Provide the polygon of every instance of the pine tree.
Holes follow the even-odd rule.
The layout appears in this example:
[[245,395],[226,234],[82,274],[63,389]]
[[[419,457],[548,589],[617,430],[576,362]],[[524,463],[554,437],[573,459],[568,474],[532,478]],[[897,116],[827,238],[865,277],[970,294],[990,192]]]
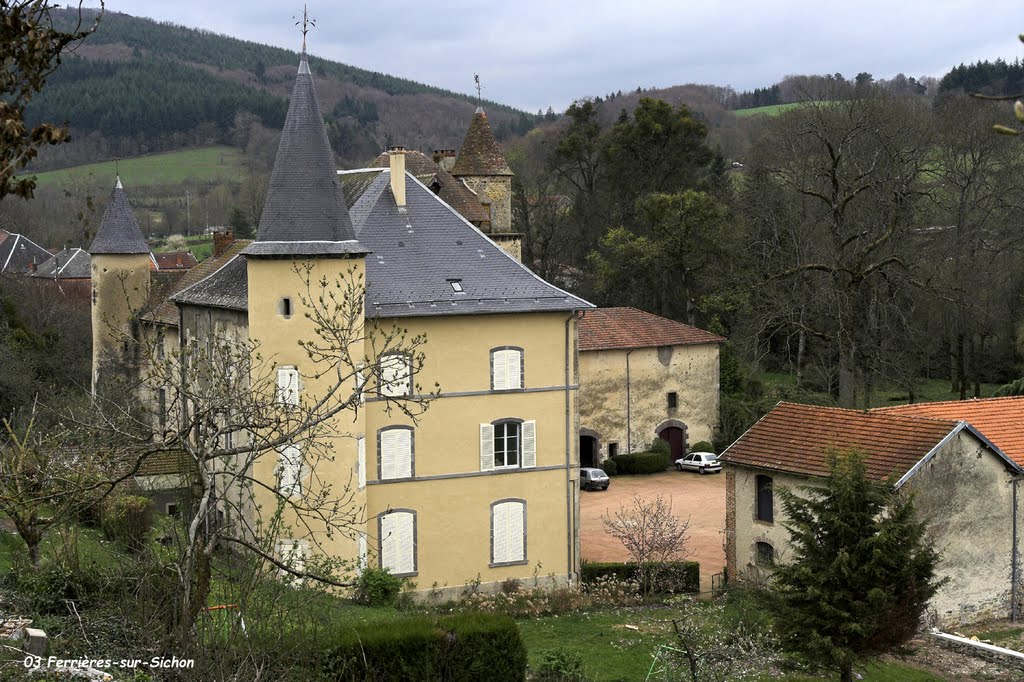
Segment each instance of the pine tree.
[[794,647],[803,651],[811,660],[836,667],[844,682],[852,679],[852,664],[862,657],[881,654],[908,641],[914,636],[927,603],[942,583],[933,577],[939,556],[926,540],[926,524],[915,516],[912,495],[898,491],[890,484],[868,480],[863,462],[856,453],[830,456],[830,476],[815,485],[795,490],[778,489],[791,535],[792,561],[777,567],[774,581],[780,591],[782,612],[779,620]]

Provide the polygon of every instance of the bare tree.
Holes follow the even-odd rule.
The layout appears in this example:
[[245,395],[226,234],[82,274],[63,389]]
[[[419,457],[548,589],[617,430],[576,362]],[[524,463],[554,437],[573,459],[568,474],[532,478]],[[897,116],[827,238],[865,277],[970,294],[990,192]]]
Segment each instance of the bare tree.
[[606,513],[602,518],[606,532],[620,541],[629,553],[632,561],[637,563],[643,592],[648,595],[655,587],[664,567],[658,564],[680,560],[693,553],[687,548],[689,519],[683,521],[673,513],[671,498],[666,499],[660,494],[650,501],[635,495],[629,506],[622,505],[613,513]]
[[[186,508],[181,546],[174,566],[178,579],[178,633],[188,639],[199,613],[207,604],[213,555],[218,546],[230,546],[275,572],[339,587],[350,585],[340,564],[325,545],[340,535],[354,541],[364,520],[351,468],[339,476],[335,461],[338,444],[357,437],[341,414],[358,415],[366,386],[382,386],[396,379],[387,358],[406,357],[409,390],[400,396],[381,391],[387,410],[398,410],[415,422],[439,388],[425,396],[415,380],[423,365],[425,336],[412,336],[399,327],[364,318],[365,285],[353,270],[333,281],[313,278],[311,266],[294,268],[304,290],[300,308],[312,324],[313,337],[297,341],[312,368],[304,378],[321,388],[283,395],[274,357],[264,357],[259,343],[249,340],[245,329],[230,329],[193,339],[176,352],[165,354],[158,335],[141,333],[139,382],[122,393],[143,396],[137,408],[133,403],[98,397],[91,410],[99,417],[89,425],[132,445],[135,453],[125,464],[122,476],[132,475],[155,458],[176,458],[187,475],[192,498]],[[320,561],[283,552],[276,541],[287,536],[305,538]]]

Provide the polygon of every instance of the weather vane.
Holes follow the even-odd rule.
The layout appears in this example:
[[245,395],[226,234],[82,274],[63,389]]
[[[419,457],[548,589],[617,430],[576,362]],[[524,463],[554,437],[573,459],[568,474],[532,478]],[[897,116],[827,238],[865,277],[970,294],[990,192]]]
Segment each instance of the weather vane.
[[482,106],[482,101],[481,88],[480,77],[478,73],[474,73],[474,78],[476,86],[475,86],[477,91],[478,97],[478,106]]
[[304,4],[303,16],[301,21],[295,21],[296,26],[302,24],[302,29],[303,40],[302,49],[304,53],[306,50],[306,37],[310,27],[316,27],[315,19],[310,19],[308,16],[308,7]]

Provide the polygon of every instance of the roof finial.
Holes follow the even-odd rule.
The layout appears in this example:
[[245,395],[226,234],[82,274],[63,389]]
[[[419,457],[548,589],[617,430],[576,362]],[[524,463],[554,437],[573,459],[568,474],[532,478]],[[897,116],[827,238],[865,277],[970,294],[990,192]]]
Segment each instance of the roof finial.
[[482,90],[479,73],[474,73],[474,79],[478,97],[478,108],[482,108],[482,97],[481,90]]
[[304,55],[306,51],[306,37],[310,27],[316,27],[315,19],[310,19],[308,15],[308,8],[306,4],[304,4],[303,16],[301,21],[296,21],[295,26],[302,25],[302,33],[303,37],[302,50]]

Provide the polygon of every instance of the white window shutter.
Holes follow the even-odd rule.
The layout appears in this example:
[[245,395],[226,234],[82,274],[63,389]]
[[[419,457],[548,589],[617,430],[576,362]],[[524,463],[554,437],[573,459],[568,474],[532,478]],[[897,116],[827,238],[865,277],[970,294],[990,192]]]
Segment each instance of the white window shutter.
[[480,424],[480,449],[481,471],[490,471],[494,469],[494,427],[490,424]]
[[399,514],[398,532],[399,534],[399,573],[411,573],[415,572],[415,564],[414,555],[415,551],[414,542],[414,516],[410,513],[404,512]]
[[276,402],[283,404],[287,404],[288,400],[288,391],[290,380],[289,373],[287,368],[278,368],[277,373],[277,395]]
[[358,539],[358,562],[357,566],[360,573],[368,566],[368,551],[367,538],[365,533],[360,533]]
[[381,568],[389,569],[392,573],[396,573],[396,562],[398,554],[398,540],[396,530],[396,514],[387,514],[381,517],[380,530],[380,544],[381,548],[380,555],[380,564]]
[[381,567],[389,569],[393,574],[405,574],[415,572],[414,515],[409,512],[395,512],[381,516]]
[[411,377],[409,359],[405,354],[391,354],[380,358],[380,372],[381,380],[380,393],[385,396],[392,397],[399,397],[411,394]]
[[397,478],[395,443],[393,436],[394,431],[382,431],[380,437],[380,476],[381,480]]
[[523,561],[525,558],[524,535],[525,507],[524,503],[514,502],[510,504],[507,512],[508,520],[507,561]]
[[505,390],[508,388],[507,379],[507,351],[503,350],[497,350],[492,353],[492,381],[494,390]]
[[506,382],[506,388],[511,389],[522,389],[522,352],[518,350],[506,350],[506,363],[505,361],[507,375]]
[[531,420],[523,422],[522,427],[522,453],[523,457],[522,466],[525,468],[531,468],[536,466],[536,421]]
[[280,493],[286,497],[302,494],[301,476],[302,466],[302,457],[300,449],[292,444],[281,449],[278,468],[279,486]]
[[299,406],[300,382],[299,371],[295,368],[290,369],[289,386],[289,396],[290,400],[289,404]]
[[[366,470],[365,437],[360,436],[357,440],[357,450],[358,488],[361,489],[365,488],[367,479]],[[364,544],[365,542],[365,538],[363,538]]]
[[412,476],[412,431],[408,429],[397,429],[392,432],[394,434],[395,450],[395,469],[397,478],[407,478]]
[[508,561],[508,503],[496,504],[492,509],[492,543],[493,563],[503,563]]
[[356,389],[358,396],[358,405],[365,405],[365,396],[364,392],[365,388],[366,380],[365,370],[361,367],[356,372],[355,376],[356,384]]

